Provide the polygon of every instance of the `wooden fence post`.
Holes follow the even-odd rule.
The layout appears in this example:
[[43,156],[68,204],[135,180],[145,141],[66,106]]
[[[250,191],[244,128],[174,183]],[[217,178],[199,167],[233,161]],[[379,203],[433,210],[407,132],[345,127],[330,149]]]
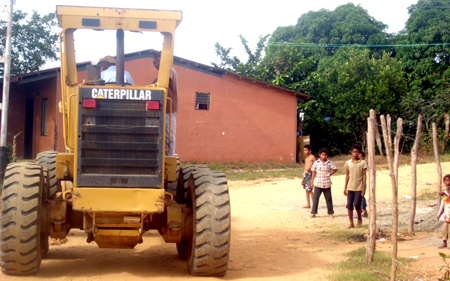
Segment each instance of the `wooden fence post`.
[[370,117],[368,119],[368,135],[367,139],[368,145],[368,149],[367,153],[368,159],[369,181],[368,193],[369,195],[369,226],[367,242],[366,259],[366,263],[373,263],[373,258],[375,249],[376,237],[376,197],[375,199],[376,191],[376,177],[375,154],[375,122],[374,118]]
[[442,150],[443,152],[446,148],[447,142],[447,137],[449,136],[450,126],[450,117],[447,113],[445,116],[445,138],[442,144]]
[[374,119],[375,123],[374,122],[375,137],[377,145],[379,148],[380,155],[382,156],[384,155],[383,152],[382,144],[378,128],[378,124],[377,120],[376,113],[374,110],[370,110],[370,117],[372,117]]
[[387,132],[389,136],[389,139],[390,149],[392,149],[392,144],[391,140],[392,136],[391,127],[392,129],[391,124],[391,116],[388,114],[386,118],[387,124]]
[[397,268],[397,259],[398,243],[397,239],[398,229],[398,177],[399,155],[399,147],[400,141],[402,134],[402,130],[403,120],[400,118],[398,118],[397,123],[397,130],[394,142],[394,149],[395,153],[394,162],[394,166],[395,184],[392,185],[392,229],[391,238],[393,246],[392,253],[391,281],[395,281]]
[[441,207],[440,206],[440,201],[441,203],[440,197],[438,193],[441,191],[442,179],[442,170],[440,162],[439,150],[438,143],[438,139],[437,126],[435,122],[432,123],[433,135],[433,142],[435,159],[437,166],[438,177],[437,192],[437,208]]
[[417,187],[417,154],[421,138],[422,124],[423,120],[423,116],[419,115],[418,119],[416,135],[414,145],[411,151],[411,206],[409,223],[408,228],[408,232],[413,235],[414,231],[414,225],[416,210],[416,205],[417,195],[416,191]]

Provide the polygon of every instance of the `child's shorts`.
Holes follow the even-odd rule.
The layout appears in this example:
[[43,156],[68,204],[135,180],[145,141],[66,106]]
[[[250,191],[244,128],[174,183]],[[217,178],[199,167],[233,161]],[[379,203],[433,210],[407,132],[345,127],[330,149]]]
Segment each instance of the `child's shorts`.
[[450,223],[446,222],[444,222],[442,232],[442,240],[447,241],[449,237],[449,233]]
[[304,185],[304,189],[309,192],[312,191],[311,185],[312,173],[304,173],[304,180],[303,178]]
[[347,204],[346,208],[349,210],[353,210],[353,208],[356,210],[360,210],[361,208],[361,199],[362,201],[361,191],[347,191]]

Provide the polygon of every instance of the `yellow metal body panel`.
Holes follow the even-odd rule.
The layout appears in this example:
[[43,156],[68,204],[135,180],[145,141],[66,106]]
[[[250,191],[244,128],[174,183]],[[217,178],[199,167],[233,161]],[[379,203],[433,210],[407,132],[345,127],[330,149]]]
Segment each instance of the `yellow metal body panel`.
[[165,159],[165,177],[169,182],[173,182],[177,180],[176,175],[177,162],[177,158],[176,157],[172,157],[166,156]]
[[[74,172],[74,154],[72,153],[60,153],[56,155],[56,169],[55,173],[56,179],[58,179],[62,180],[68,178],[73,178]],[[68,175],[65,175],[67,171]]]
[[73,197],[72,204],[74,210],[88,212],[115,212],[138,213],[164,213],[164,205],[165,191],[162,189],[146,189],[124,188],[73,188]]
[[132,249],[137,244],[142,242],[142,235],[138,229],[133,229],[129,230],[123,229],[98,229],[95,235],[95,241],[100,248],[128,248]]
[[[79,27],[75,26],[75,28],[93,28],[91,27],[83,27],[81,23],[81,18],[98,18],[102,19],[109,18],[114,18],[118,20],[125,20],[129,21],[136,20],[171,21],[175,21],[177,26],[182,21],[182,11],[151,10],[141,9],[115,8],[93,7],[67,6],[57,6],[57,17],[58,21],[61,26],[66,25],[65,19],[69,16],[77,17],[80,18]],[[157,31],[160,31],[159,27],[157,26]],[[112,27],[108,29],[117,29]]]

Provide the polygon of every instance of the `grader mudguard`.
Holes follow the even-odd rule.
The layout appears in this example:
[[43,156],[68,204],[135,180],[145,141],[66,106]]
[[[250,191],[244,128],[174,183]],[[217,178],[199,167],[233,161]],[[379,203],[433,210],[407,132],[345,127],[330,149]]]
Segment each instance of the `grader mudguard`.
[[[167,243],[175,243],[179,256],[186,260],[189,273],[193,275],[222,276],[226,274],[229,257],[231,228],[229,192],[225,175],[201,166],[180,167],[178,157],[165,157],[166,108],[170,102],[168,91],[170,70],[172,66],[175,29],[182,21],[182,12],[130,9],[57,6],[57,18],[62,29],[60,37],[62,102],[58,105],[63,118],[66,153],[51,151],[39,153],[35,163],[12,163],[6,169],[2,199],[1,222],[1,262],[2,272],[9,275],[26,275],[38,272],[41,261],[49,250],[48,237],[63,239],[71,229],[82,229],[86,234],[88,243],[95,241],[100,248],[133,248],[143,241],[142,236],[145,231],[157,229]],[[74,35],[78,29],[107,30],[116,30],[117,48],[116,84],[111,85],[98,78],[99,73],[95,66],[88,68],[88,81],[78,81],[75,53]],[[127,31],[138,32],[160,32],[163,36],[163,47],[160,54],[161,61],[157,84],[129,85],[124,84],[124,52],[125,36]]]

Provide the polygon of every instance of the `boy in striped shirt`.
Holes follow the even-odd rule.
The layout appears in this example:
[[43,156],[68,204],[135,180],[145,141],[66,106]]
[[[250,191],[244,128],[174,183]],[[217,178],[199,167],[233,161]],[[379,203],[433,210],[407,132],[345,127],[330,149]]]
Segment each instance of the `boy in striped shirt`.
[[332,182],[331,181],[330,176],[337,172],[338,169],[334,163],[327,159],[329,153],[326,148],[322,148],[319,150],[319,154],[320,160],[315,161],[311,169],[313,174],[312,173],[311,187],[314,188],[314,195],[313,206],[311,216],[313,218],[316,216],[318,208],[319,201],[322,191],[326,201],[329,218],[334,218],[333,202],[332,201],[331,186]]

